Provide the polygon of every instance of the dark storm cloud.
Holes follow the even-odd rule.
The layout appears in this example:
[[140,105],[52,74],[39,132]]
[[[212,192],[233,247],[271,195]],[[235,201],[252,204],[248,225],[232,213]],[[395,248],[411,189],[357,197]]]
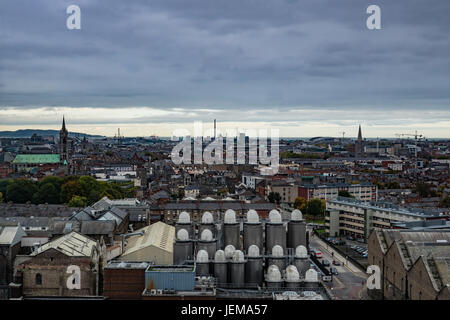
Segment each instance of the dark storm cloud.
[[[2,2],[0,14],[0,105],[5,107],[33,108],[37,106],[107,107],[150,106],[161,108],[183,107],[219,109],[266,109],[279,108],[283,110],[305,106],[327,109],[359,110],[363,108],[421,110],[425,106],[430,110],[445,110],[449,108],[450,58],[449,23],[450,2],[446,0],[427,1],[423,0],[381,1],[342,0],[336,1],[312,0],[212,0],[61,1],[51,0],[37,1],[7,0]],[[372,3],[382,7],[382,31],[368,31],[365,25],[366,9]],[[79,4],[82,15],[82,29],[70,31],[65,28],[66,15],[65,10],[69,4]]]

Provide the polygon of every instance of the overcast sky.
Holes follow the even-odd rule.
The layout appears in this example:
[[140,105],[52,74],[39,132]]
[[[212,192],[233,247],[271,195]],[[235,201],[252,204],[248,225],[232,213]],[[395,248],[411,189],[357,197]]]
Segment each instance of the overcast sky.
[[[392,137],[397,133],[412,133],[416,130],[428,137],[450,137],[450,0],[401,0],[391,1],[369,0],[139,0],[3,0],[0,5],[0,130],[14,130],[22,128],[59,128],[64,113],[69,130],[96,134],[113,135],[119,126],[125,136],[157,134],[170,137],[174,128],[191,128],[194,121],[212,122],[216,117],[219,128],[279,128],[282,136],[317,136],[322,135],[355,137],[360,123],[365,137]],[[366,25],[366,9],[371,4],[380,5],[382,12],[382,30],[367,30]],[[75,3],[81,7],[81,30],[67,30],[66,25],[66,7]]]

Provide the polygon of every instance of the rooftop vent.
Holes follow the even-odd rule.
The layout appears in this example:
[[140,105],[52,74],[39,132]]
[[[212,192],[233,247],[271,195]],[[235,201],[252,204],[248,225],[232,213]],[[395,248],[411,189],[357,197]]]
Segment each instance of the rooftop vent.
[[207,211],[203,213],[201,221],[202,224],[212,224],[214,220],[213,219],[213,215],[209,212]]
[[286,269],[286,280],[289,281],[298,281],[300,280],[300,276],[298,271],[295,265],[289,265]]
[[256,245],[251,245],[250,247],[249,245],[248,252],[248,256],[251,257],[259,257],[260,255],[260,251],[258,246]]
[[273,281],[271,282],[281,281],[281,273],[277,265],[270,265],[267,272],[267,281]]
[[227,258],[231,258],[233,254],[236,250],[234,246],[232,245],[227,245],[224,250],[225,254],[226,259]]
[[283,257],[284,253],[283,252],[283,248],[281,246],[277,245],[275,245],[272,249],[272,256],[275,257]]
[[250,223],[255,224],[259,223],[259,216],[256,210],[255,210],[252,209],[247,212],[247,222]]
[[201,240],[206,241],[211,241],[213,240],[213,236],[212,232],[208,229],[206,229],[202,231],[201,236]]
[[236,223],[236,215],[234,210],[230,209],[228,209],[225,213],[224,219],[224,223],[227,224],[232,224]]
[[184,212],[181,212],[178,218],[178,223],[185,224],[191,223],[190,222],[190,217],[189,213],[185,212],[187,211],[182,211]]
[[307,252],[307,250],[305,246],[301,245],[298,245],[295,251],[295,257],[300,258],[306,258],[308,257]]
[[197,254],[197,258],[196,261],[200,263],[204,263],[208,262],[208,252],[204,250],[199,250]]
[[187,241],[189,239],[189,235],[187,230],[185,229],[180,229],[177,233],[177,239],[183,241]]
[[305,282],[318,282],[318,275],[317,271],[313,269],[310,269],[306,271],[305,278]]
[[241,250],[237,250],[233,253],[232,257],[232,261],[235,262],[244,262],[244,255],[242,251]]
[[300,210],[296,209],[291,213],[291,221],[301,221],[302,219],[302,212]]
[[225,252],[222,250],[218,250],[215,252],[215,256],[214,258],[215,262],[226,262]]
[[274,209],[269,212],[269,219],[271,223],[275,223],[278,224],[282,223],[281,214],[280,216],[280,212]]

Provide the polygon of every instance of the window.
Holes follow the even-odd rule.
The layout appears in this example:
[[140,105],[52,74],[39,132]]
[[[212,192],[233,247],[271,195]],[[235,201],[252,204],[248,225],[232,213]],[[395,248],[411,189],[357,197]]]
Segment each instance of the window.
[[42,277],[40,273],[38,273],[37,275],[36,273],[35,280],[35,284],[37,285],[41,285],[42,283]]

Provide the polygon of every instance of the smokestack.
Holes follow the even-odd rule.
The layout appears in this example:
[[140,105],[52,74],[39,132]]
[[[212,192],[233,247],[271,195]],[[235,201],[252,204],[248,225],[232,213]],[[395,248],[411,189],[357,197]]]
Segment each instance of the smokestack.
[[216,119],[214,119],[214,139],[216,139]]

